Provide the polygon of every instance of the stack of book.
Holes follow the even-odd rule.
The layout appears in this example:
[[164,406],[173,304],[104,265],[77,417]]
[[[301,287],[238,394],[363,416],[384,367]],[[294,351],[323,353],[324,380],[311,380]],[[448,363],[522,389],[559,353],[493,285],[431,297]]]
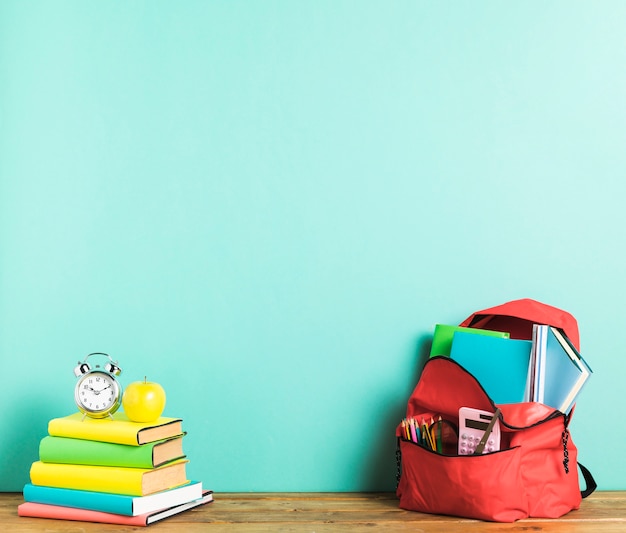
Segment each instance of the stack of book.
[[182,419],[162,417],[151,423],[132,422],[122,413],[115,413],[112,418],[92,419],[76,413],[65,417],[51,420],[48,426],[48,435],[42,439],[39,449],[39,460],[31,464],[30,481],[24,488],[24,503],[18,506],[18,515],[23,516],[118,524],[134,526],[144,526],[192,508],[212,501],[212,491],[203,489],[201,482],[189,481],[186,474],[187,459],[183,451]]

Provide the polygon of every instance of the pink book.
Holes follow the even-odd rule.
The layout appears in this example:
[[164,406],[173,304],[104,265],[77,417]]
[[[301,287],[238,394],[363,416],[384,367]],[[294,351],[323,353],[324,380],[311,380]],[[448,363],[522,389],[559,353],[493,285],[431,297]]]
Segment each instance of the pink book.
[[67,507],[29,502],[18,505],[18,515],[22,517],[29,517],[105,523],[134,526],[145,526],[187,510],[213,501],[212,491],[203,491],[203,497],[177,506],[135,516],[131,516]]

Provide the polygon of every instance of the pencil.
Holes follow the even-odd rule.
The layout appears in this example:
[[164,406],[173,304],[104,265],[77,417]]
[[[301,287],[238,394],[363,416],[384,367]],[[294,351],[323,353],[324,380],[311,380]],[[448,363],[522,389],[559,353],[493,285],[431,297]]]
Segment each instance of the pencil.
[[435,434],[435,420],[434,422],[432,415],[430,418],[430,445],[434,452],[438,451],[437,450],[437,437]]
[[411,440],[416,443],[419,443],[415,426],[415,421],[412,417],[409,421],[410,430],[411,434]]
[[431,439],[430,432],[426,423],[422,417],[421,425],[422,431],[422,442],[423,446],[430,448],[432,451],[432,443]]

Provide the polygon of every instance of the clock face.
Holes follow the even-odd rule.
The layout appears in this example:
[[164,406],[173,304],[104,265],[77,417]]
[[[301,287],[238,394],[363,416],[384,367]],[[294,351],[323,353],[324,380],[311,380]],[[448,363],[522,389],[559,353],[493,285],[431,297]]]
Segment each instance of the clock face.
[[81,377],[76,385],[75,392],[75,398],[77,405],[81,411],[89,416],[96,418],[101,418],[113,413],[118,409],[121,402],[121,389],[117,381],[110,375],[103,372],[95,371],[88,373]]

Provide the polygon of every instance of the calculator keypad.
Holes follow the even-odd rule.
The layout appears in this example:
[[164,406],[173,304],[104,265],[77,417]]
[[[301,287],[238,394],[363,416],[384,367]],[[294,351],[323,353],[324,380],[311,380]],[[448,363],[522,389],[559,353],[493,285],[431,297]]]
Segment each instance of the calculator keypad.
[[[481,435],[475,435],[464,433],[460,436],[459,443],[459,455],[473,455],[477,446],[480,441]],[[491,438],[487,442],[483,450],[483,453],[490,453],[496,451],[495,440]]]

